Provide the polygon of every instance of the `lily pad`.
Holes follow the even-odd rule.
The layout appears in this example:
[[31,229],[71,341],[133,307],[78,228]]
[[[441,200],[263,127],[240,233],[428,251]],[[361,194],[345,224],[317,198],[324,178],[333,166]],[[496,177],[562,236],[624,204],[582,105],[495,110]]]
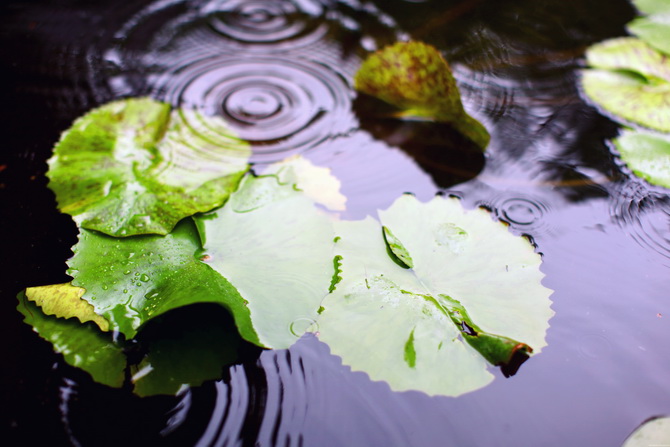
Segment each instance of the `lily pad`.
[[666,12],[670,11],[670,3],[666,0],[632,0],[632,2],[639,11],[644,14],[654,14],[659,13]]
[[388,255],[380,224],[370,218],[359,222],[338,222],[336,229],[339,237],[335,250],[341,258],[341,280],[323,303],[318,324],[313,329],[351,369],[367,372],[373,380],[384,380],[395,390],[419,390],[431,394],[455,396],[483,387],[493,379],[487,364],[503,364],[520,349],[537,353],[546,345],[545,334],[552,314],[549,297],[551,291],[541,285],[540,258],[526,239],[512,235],[504,224],[492,220],[488,212],[481,210],[464,211],[457,199],[436,198],[424,204],[409,196],[402,196],[387,210],[380,213],[381,222],[400,240],[413,262],[413,269],[402,268]]
[[355,88],[361,92],[375,97],[400,109],[396,116],[431,120],[449,123],[453,127],[480,147],[485,149],[490,139],[490,135],[481,123],[466,113],[463,107],[459,91],[449,65],[436,48],[420,42],[400,42],[384,48],[369,56],[363,63],[355,77]]
[[252,177],[247,176],[225,206],[207,215],[196,217],[203,239],[204,253],[209,265],[232,283],[246,301],[261,346],[272,348],[289,348],[316,319],[320,302],[327,293],[333,277],[333,243],[334,235],[331,220],[315,207],[314,202],[290,183],[283,183],[275,176]]
[[174,231],[166,236],[148,235],[118,239],[97,232],[81,229],[79,241],[73,248],[75,254],[68,262],[70,268],[68,272],[73,278],[73,284],[86,290],[83,298],[93,306],[96,312],[108,320],[112,328],[121,332],[128,338],[134,337],[139,327],[151,319],[170,310],[191,304],[205,302],[214,302],[223,305],[233,314],[241,335],[253,343],[258,343],[245,301],[228,281],[200,260],[199,252],[201,247],[198,232],[192,220],[188,218],[178,224]]
[[659,417],[647,421],[635,430],[625,441],[622,447],[634,447],[665,446],[670,445],[670,417]]
[[222,119],[204,116],[198,112],[178,109],[172,110],[170,105],[147,98],[139,98],[113,102],[100,107],[79,118],[60,138],[49,161],[49,187],[55,192],[60,211],[71,214],[80,227],[99,231],[114,236],[127,236],[141,234],[168,234],[179,220],[194,213],[208,211],[224,203],[248,168],[248,159],[251,152],[248,144],[234,137]]
[[635,174],[653,184],[670,188],[670,136],[643,132],[627,131],[613,141],[620,153],[622,158],[628,166]]
[[627,25],[629,32],[636,35],[655,48],[665,53],[670,53],[670,8],[668,10],[644,17],[637,18]]
[[24,316],[24,322],[32,326],[34,330],[44,339],[52,343],[55,351],[62,354],[66,362],[89,373],[95,381],[113,387],[121,387],[125,377],[126,358],[121,347],[114,342],[111,334],[102,332],[95,324],[88,322],[83,324],[74,318],[67,319],[45,314],[39,306],[26,298],[25,293],[21,292],[18,297],[19,301],[18,309]]
[[587,62],[593,68],[582,71],[582,83],[585,94],[594,102],[613,115],[616,119],[633,122],[650,128],[666,132],[670,131],[670,62],[667,57],[638,38],[621,38],[609,40],[591,47],[587,53]]

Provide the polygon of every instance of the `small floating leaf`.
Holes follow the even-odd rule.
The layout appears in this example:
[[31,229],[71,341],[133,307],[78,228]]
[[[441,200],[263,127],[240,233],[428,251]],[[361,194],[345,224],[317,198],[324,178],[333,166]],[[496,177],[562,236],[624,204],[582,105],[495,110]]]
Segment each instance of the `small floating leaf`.
[[70,214],[81,227],[100,231],[113,236],[127,236],[139,234],[167,234],[181,218],[220,206],[235,189],[242,175],[248,170],[249,145],[232,136],[222,119],[202,116],[199,112],[176,109],[172,111],[170,105],[145,98],[112,102],[96,109],[81,117],[62,135],[49,162],[49,186],[55,193],[61,211]]
[[622,447],[636,447],[665,446],[670,445],[670,417],[658,417],[645,422],[632,433],[625,441]]
[[466,113],[461,102],[460,93],[448,64],[436,48],[420,42],[400,42],[386,47],[369,56],[364,62],[355,77],[355,88],[361,92],[378,98],[402,110],[397,116],[429,119],[448,123],[479,146],[485,148],[491,138],[483,125]]
[[613,141],[619,151],[622,158],[633,172],[637,175],[653,184],[660,185],[670,189],[670,136],[664,135],[640,132],[627,131]]
[[113,387],[120,387],[124,382],[126,362],[126,358],[121,347],[113,342],[111,334],[102,332],[91,322],[83,324],[75,319],[65,319],[45,314],[38,305],[26,298],[25,293],[18,295],[19,301],[18,309],[24,316],[25,323],[29,324],[44,339],[52,343],[55,351],[62,354],[66,362],[71,365],[82,369],[91,375],[95,381]]
[[606,41],[591,47],[587,53],[587,60],[592,69],[583,70],[581,81],[586,95],[597,104],[620,119],[633,122],[657,130],[670,132],[670,63],[666,56],[641,40],[633,38],[620,38]]
[[393,234],[390,229],[382,225],[383,235],[388,249],[391,253],[392,259],[397,260],[399,264],[403,267],[408,268],[412,268],[413,266],[412,258],[411,257],[403,245]]
[[274,348],[289,348],[302,333],[294,324],[298,320],[303,321],[316,320],[320,302],[327,293],[333,280],[333,243],[334,235],[331,221],[314,206],[314,202],[290,183],[282,184],[276,176],[251,177],[247,176],[225,206],[210,215],[196,217],[204,240],[204,250],[209,259],[208,264],[232,283],[247,302],[253,324],[262,346]]
[[452,321],[456,326],[461,328],[461,335],[463,339],[482,355],[491,365],[502,366],[508,365],[518,353],[525,354],[533,353],[533,349],[527,345],[511,338],[485,332],[473,321],[466,310],[461,303],[448,296],[440,294],[439,296],[446,305],[444,307]]
[[38,305],[44,314],[66,319],[75,317],[83,323],[91,321],[98,325],[101,330],[105,331],[109,330],[109,322],[95,312],[94,306],[82,299],[85,289],[73,286],[69,283],[61,284],[33,287],[26,288],[25,294],[26,298]]
[[464,211],[458,200],[438,197],[424,204],[409,196],[402,196],[387,210],[379,213],[382,225],[392,229],[414,261],[412,270],[402,268],[386,255],[386,245],[380,231],[380,224],[370,219],[359,222],[339,222],[335,228],[341,238],[335,249],[341,257],[342,280],[322,304],[323,308],[318,323],[320,338],[353,369],[367,372],[373,380],[385,380],[395,390],[418,389],[429,394],[459,395],[484,386],[493,379],[487,368],[487,363],[504,366],[517,354],[537,353],[546,343],[544,338],[552,312],[549,297],[551,291],[541,285],[540,258],[526,239],[512,235],[504,224],[492,220],[489,213],[483,210]]
[[315,165],[305,158],[300,156],[293,156],[283,161],[269,165],[263,172],[264,175],[275,174],[279,179],[281,183],[290,183],[295,184],[296,188],[302,190],[306,196],[329,209],[335,211],[341,211],[345,210],[346,198],[340,191],[341,183],[335,176],[331,175],[329,168],[321,167]]

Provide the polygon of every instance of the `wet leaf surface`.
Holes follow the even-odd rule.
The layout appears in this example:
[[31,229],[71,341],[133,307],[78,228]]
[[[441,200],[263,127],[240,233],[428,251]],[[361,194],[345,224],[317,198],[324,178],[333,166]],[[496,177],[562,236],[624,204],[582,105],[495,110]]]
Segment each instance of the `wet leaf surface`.
[[588,64],[594,68],[582,71],[582,85],[587,96],[594,102],[613,115],[615,119],[632,122],[654,129],[666,132],[670,131],[670,65],[665,56],[641,40],[633,38],[622,38],[606,41],[591,47],[587,53]]
[[622,158],[633,172],[637,175],[653,184],[660,185],[670,189],[670,136],[643,132],[626,131],[620,136],[614,140],[614,144],[619,151]]
[[373,380],[386,380],[394,390],[420,390],[427,393],[455,396],[483,387],[494,378],[488,370],[487,361],[498,366],[510,361],[517,351],[538,352],[546,343],[544,337],[553,312],[550,307],[550,290],[541,285],[540,259],[529,242],[508,232],[506,226],[492,220],[488,212],[480,209],[465,212],[457,199],[436,198],[424,204],[409,196],[403,196],[388,209],[379,213],[382,224],[392,230],[414,262],[411,270],[398,265],[388,254],[379,223],[369,218],[363,221],[338,223],[336,229],[339,237],[336,251],[341,258],[342,280],[324,301],[318,325],[313,329],[351,369],[367,372]]
[[235,315],[240,332],[253,343],[255,339],[244,300],[231,284],[199,259],[200,242],[196,227],[190,218],[183,221],[167,236],[149,235],[126,238],[115,238],[92,231],[82,230],[77,244],[73,249],[75,255],[69,261],[69,272],[73,277],[73,284],[86,289],[83,299],[87,300],[95,309],[97,313],[109,320],[112,328],[117,329],[128,338],[134,337],[139,327],[154,317],[176,308],[200,302],[214,302],[224,305]]
[[248,177],[243,180],[239,189],[224,207],[210,214],[196,217],[204,242],[204,253],[210,266],[235,285],[241,296],[247,301],[251,319],[262,346],[274,348],[289,348],[314,321],[321,301],[328,291],[333,275],[333,230],[331,220],[314,206],[314,202],[290,183],[282,184],[276,176]]
[[168,234],[178,221],[197,212],[204,212],[221,205],[236,187],[240,179],[248,169],[249,146],[233,136],[221,119],[207,117],[197,112],[172,108],[168,105],[145,97],[112,102],[95,109],[78,119],[60,138],[49,161],[49,187],[55,192],[61,212],[71,214],[81,228],[91,229],[115,236],[127,236],[141,234]]

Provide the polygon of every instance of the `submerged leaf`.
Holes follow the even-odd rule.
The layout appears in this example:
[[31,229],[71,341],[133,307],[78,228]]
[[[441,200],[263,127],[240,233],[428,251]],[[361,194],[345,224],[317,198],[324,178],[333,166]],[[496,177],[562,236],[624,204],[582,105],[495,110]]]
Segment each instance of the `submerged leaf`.
[[333,277],[333,230],[331,221],[314,206],[314,202],[290,183],[282,184],[276,176],[253,177],[247,176],[225,206],[208,215],[196,217],[203,239],[204,249],[209,265],[232,283],[247,302],[254,328],[262,346],[273,348],[289,348],[316,319],[320,302],[327,293]]
[[386,47],[368,57],[364,62],[355,77],[355,88],[361,92],[378,98],[402,110],[399,116],[429,119],[448,123],[479,146],[485,148],[491,138],[483,125],[466,113],[461,102],[460,93],[448,64],[435,47],[419,42],[400,42]]
[[198,386],[207,380],[221,379],[224,368],[238,360],[237,350],[240,344],[240,338],[233,324],[221,316],[225,311],[216,312],[216,308],[192,306],[165,315],[157,321],[155,320],[138,335],[140,344],[147,347],[148,353],[140,363],[131,367],[131,379],[134,384],[134,392],[141,396],[164,394],[176,394],[185,386]]
[[75,317],[83,323],[91,321],[98,325],[101,330],[105,331],[109,331],[109,322],[95,312],[94,306],[82,299],[85,289],[73,286],[69,283],[60,284],[26,288],[25,297],[39,306],[44,314],[66,319]]
[[621,155],[621,157],[635,174],[653,184],[660,185],[670,189],[670,136],[648,133],[627,131],[613,141]]
[[380,213],[381,223],[392,230],[413,259],[412,271],[397,265],[387,254],[379,223],[369,219],[359,222],[341,222],[337,224],[338,240],[336,251],[341,257],[342,280],[324,301],[317,328],[320,338],[353,369],[367,372],[373,380],[385,380],[396,390],[419,389],[429,394],[459,395],[487,385],[493,377],[487,370],[487,361],[502,366],[518,353],[539,352],[546,343],[544,338],[551,312],[549,296],[552,292],[541,285],[540,258],[526,239],[512,235],[503,224],[493,221],[488,212],[481,210],[464,211],[457,199],[436,198],[425,205],[410,196],[402,196],[387,210]]
[[666,132],[670,131],[670,63],[665,56],[641,40],[633,38],[620,38],[606,41],[591,47],[587,53],[587,60],[592,69],[582,70],[582,83],[584,91],[591,100],[620,119],[637,123],[650,128]]
[[123,384],[125,376],[126,358],[121,347],[113,342],[111,334],[101,332],[98,327],[89,322],[84,324],[74,319],[65,319],[45,314],[35,303],[26,299],[25,293],[18,295],[19,301],[18,309],[24,316],[25,323],[29,324],[43,338],[52,343],[55,351],[62,354],[66,362],[71,365],[82,369],[91,375],[95,381],[113,387],[119,387]]
[[248,169],[249,145],[231,135],[224,121],[218,118],[202,116],[199,112],[176,109],[172,111],[170,105],[145,98],[112,102],[96,109],[81,117],[62,135],[49,162],[49,186],[55,193],[61,211],[72,215],[79,226],[116,236],[127,236],[139,234],[167,234],[181,218],[220,206],[235,189],[240,179]]
[[138,328],[152,318],[173,309],[195,303],[208,302],[219,303],[230,310],[243,337],[254,343],[258,343],[258,339],[253,329],[245,301],[228,281],[200,260],[200,239],[196,228],[191,219],[185,219],[167,236],[148,235],[119,239],[88,230],[81,230],[78,242],[73,249],[75,254],[68,263],[70,267],[69,274],[73,276],[73,284],[86,289],[83,298],[93,305],[97,313],[109,320],[110,325],[131,339],[136,333]]

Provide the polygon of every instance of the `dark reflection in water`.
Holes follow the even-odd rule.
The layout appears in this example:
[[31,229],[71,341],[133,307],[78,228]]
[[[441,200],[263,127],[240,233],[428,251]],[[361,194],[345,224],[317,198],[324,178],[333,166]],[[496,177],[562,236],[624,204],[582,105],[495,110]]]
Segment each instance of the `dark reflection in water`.
[[[0,69],[12,86],[0,112],[6,138],[0,166],[3,226],[8,236],[2,251],[7,280],[2,285],[5,364],[8,423],[17,445],[285,445],[296,446],[571,445],[618,446],[630,431],[650,416],[668,413],[670,356],[663,341],[670,337],[668,294],[670,261],[670,201],[668,191],[635,179],[606,144],[619,129],[582,101],[575,83],[586,45],[625,33],[624,25],[634,14],[627,1],[585,1],[389,0],[369,2],[324,0],[246,1],[171,0],[127,2],[65,0],[55,1],[6,2],[1,6]],[[224,117],[231,127],[254,144],[255,162],[266,163],[300,152],[340,177],[348,208],[343,217],[360,218],[386,207],[404,191],[426,201],[437,192],[458,195],[468,207],[484,206],[510,226],[510,231],[531,237],[544,258],[545,286],[555,289],[547,348],[527,361],[515,376],[459,398],[431,398],[419,392],[396,393],[345,366],[311,335],[287,350],[246,357],[224,370],[221,378],[172,397],[137,398],[127,390],[113,390],[91,382],[87,375],[67,365],[19,319],[13,296],[26,286],[68,281],[64,264],[77,237],[71,219],[58,213],[44,176],[51,145],[76,116],[113,98],[146,95]],[[421,39],[439,47],[453,66],[467,108],[491,130],[492,143],[484,156],[472,151],[444,126],[427,123],[403,123],[371,117],[360,109],[351,80],[365,53],[401,38]]]

